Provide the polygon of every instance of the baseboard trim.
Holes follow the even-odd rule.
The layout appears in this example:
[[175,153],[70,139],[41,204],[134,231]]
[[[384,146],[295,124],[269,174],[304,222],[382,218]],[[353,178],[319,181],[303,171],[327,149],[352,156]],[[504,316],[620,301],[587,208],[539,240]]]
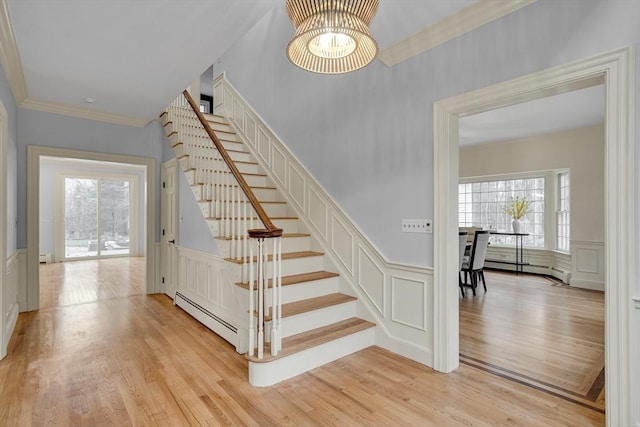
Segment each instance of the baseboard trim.
[[181,308],[197,320],[230,343],[237,347],[238,335],[238,329],[234,326],[205,308],[191,299],[187,297],[181,292],[177,291],[175,294],[174,304]]

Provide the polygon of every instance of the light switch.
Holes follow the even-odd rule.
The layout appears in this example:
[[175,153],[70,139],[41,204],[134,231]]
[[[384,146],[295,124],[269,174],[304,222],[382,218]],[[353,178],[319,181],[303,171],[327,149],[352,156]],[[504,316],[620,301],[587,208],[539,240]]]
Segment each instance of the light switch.
[[432,233],[432,220],[428,219],[402,219],[402,232],[415,233]]

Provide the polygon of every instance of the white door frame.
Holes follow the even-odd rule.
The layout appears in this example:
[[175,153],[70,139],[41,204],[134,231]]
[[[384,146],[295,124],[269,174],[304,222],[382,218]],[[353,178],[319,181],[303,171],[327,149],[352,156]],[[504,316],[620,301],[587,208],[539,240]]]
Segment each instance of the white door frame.
[[438,225],[434,231],[434,369],[449,373],[459,366],[458,269],[458,205],[459,154],[458,139],[458,118],[550,95],[569,86],[590,85],[593,80],[603,78],[606,87],[605,166],[605,241],[606,246],[605,321],[606,425],[631,425],[632,411],[632,385],[630,380],[631,322],[633,318],[633,302],[630,297],[631,285],[636,278],[635,273],[635,201],[637,196],[634,191],[635,165],[633,130],[634,90],[634,47],[628,47],[546,70],[439,101],[434,104],[434,223]]
[[40,168],[40,157],[44,156],[51,157],[74,158],[86,160],[134,164],[146,166],[146,235],[144,252],[146,257],[146,294],[155,293],[159,290],[155,279],[156,277],[155,237],[156,229],[155,202],[156,198],[155,159],[142,157],[89,152],[76,150],[37,146],[27,146],[27,283],[27,311],[37,310],[39,306],[39,194]]
[[7,257],[6,259],[7,235],[7,181],[6,161],[8,130],[7,117],[7,113],[1,100],[0,102],[0,312],[1,316],[0,325],[0,359],[5,358],[7,348],[5,340],[10,337],[5,337],[6,321],[7,320],[4,312],[5,302],[5,291],[6,271]]

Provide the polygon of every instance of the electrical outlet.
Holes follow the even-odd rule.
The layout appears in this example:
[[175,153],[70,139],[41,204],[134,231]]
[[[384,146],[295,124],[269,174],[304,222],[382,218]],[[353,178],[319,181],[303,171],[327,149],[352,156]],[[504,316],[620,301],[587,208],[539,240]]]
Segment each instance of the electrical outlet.
[[429,219],[402,219],[402,232],[417,233],[432,233],[432,221]]

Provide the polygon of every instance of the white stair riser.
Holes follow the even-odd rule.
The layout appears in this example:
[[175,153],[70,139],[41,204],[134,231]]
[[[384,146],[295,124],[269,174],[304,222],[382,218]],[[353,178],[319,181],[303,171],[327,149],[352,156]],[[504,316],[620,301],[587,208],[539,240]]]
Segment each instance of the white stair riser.
[[282,319],[282,328],[281,333],[283,337],[287,337],[311,330],[354,317],[356,316],[356,307],[355,300],[345,303],[306,312],[299,315],[286,317]]
[[280,196],[275,188],[257,188],[253,187],[252,191],[258,200],[265,201],[280,201],[284,199]]
[[237,135],[234,131],[233,133],[227,132],[216,132],[216,136],[222,141],[231,141],[242,142],[242,140],[239,135]]
[[181,157],[185,154],[183,149],[184,145],[182,144],[178,144],[173,147],[173,150],[176,157]]
[[[310,271],[318,271],[324,269],[324,256],[309,256],[311,257],[306,257],[291,259],[282,259],[282,275],[285,276],[297,274],[307,273]],[[265,268],[270,278],[273,271],[273,265],[271,261],[268,261]]]
[[[310,247],[310,237],[293,237],[289,238],[282,238],[282,253],[291,252],[295,252],[308,251]],[[224,257],[229,257],[231,252],[232,242],[228,240],[217,239],[219,249],[220,249]]]
[[288,214],[287,205],[282,203],[262,203],[262,207],[269,217],[274,217],[285,216]]
[[298,232],[298,219],[281,219],[271,218],[273,224],[277,227],[283,229],[283,233],[294,233]]
[[[298,233],[298,219],[277,219],[271,218],[272,223],[277,227],[283,229],[283,233]],[[214,236],[220,236],[218,233],[222,226],[222,225],[218,223],[222,220],[212,219],[206,219],[210,229]],[[254,228],[259,229],[263,227],[262,223],[258,220],[254,218]],[[214,215],[205,215],[205,218],[210,218]]]
[[249,362],[249,381],[251,385],[259,387],[266,387],[293,377],[373,345],[375,341],[375,333],[374,328],[370,328],[323,344],[270,362],[260,363]]
[[[170,138],[171,146],[177,146],[181,143],[185,147],[184,154],[193,154],[208,157],[213,157],[213,150],[215,150],[213,143],[208,137],[202,138],[195,143],[190,144],[184,144],[184,141],[180,140],[174,135]],[[240,142],[222,141],[222,145],[226,150],[230,150],[229,155],[234,151],[239,151],[246,152],[244,145]]]
[[339,290],[339,278],[336,277],[326,279],[299,283],[282,287],[282,302],[287,303],[327,295],[333,293],[337,293]]
[[209,126],[215,131],[224,131],[229,132],[233,131],[229,124],[225,124],[217,122],[211,121],[209,121]]
[[[187,181],[191,184],[195,183],[196,170],[190,170],[188,166],[188,162],[186,159],[184,162],[183,170],[187,179]],[[257,165],[253,164],[243,163],[236,163],[236,166],[241,173],[257,173],[255,172],[248,172],[245,170],[253,170],[257,169]],[[216,164],[212,164],[212,166],[220,166],[222,165]],[[253,176],[251,175],[245,175],[245,179],[248,176]],[[203,175],[199,173],[198,175]]]
[[[325,279],[298,283],[285,286],[282,287],[282,300],[283,304],[326,295],[339,292],[339,277],[333,277]],[[236,293],[240,300],[244,301],[249,298],[249,290],[237,286]],[[267,291],[265,294],[267,299],[270,298],[271,292]]]
[[[222,160],[215,160],[213,156],[204,156],[201,154],[193,154],[193,153],[184,158],[188,160],[183,170],[193,168],[200,168],[214,170],[226,170],[223,164]],[[247,152],[235,151],[229,151],[229,157],[235,162],[251,162],[251,154]]]
[[[235,202],[227,203],[221,200],[216,216],[218,216],[229,213],[234,217],[238,216],[238,208],[244,216],[244,203],[239,204]],[[276,203],[265,203],[265,201],[261,201],[263,208],[269,217],[278,217],[287,215],[287,209],[286,204]],[[254,211],[252,210],[251,206],[247,201],[247,215]],[[208,191],[206,194],[210,194]],[[256,216],[254,212],[254,217]]]
[[[285,276],[297,274],[307,273],[311,271],[317,271],[325,269],[323,256],[312,256],[310,257],[306,257],[286,260],[282,260],[282,275]],[[266,268],[272,269],[272,263],[268,261],[268,267]]]
[[268,186],[271,184],[267,177],[267,176],[262,175],[242,174],[245,181],[250,186]]

